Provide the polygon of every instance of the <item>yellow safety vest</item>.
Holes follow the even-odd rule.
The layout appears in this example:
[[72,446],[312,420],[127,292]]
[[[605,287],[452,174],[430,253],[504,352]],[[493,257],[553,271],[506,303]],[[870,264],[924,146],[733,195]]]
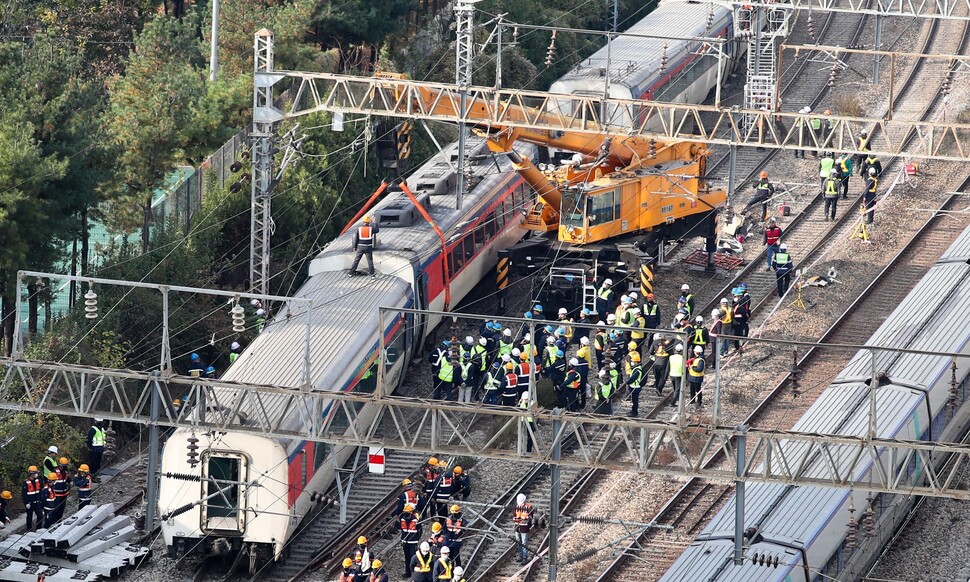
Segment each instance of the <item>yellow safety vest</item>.
[[874,177],[871,178],[872,181],[872,185],[867,192],[874,193],[877,191],[878,183],[878,178]]
[[641,330],[646,326],[645,320],[642,315],[636,317],[634,321],[635,328],[641,328],[639,331],[635,329],[631,331],[631,338],[640,339],[644,338],[645,333]]
[[454,373],[454,366],[452,366],[450,362],[446,361],[442,363],[438,375],[439,379],[446,382],[452,382]]
[[420,553],[416,553],[415,556],[418,562],[418,572],[430,572],[432,568],[432,564],[433,554],[428,554],[424,559]]
[[451,560],[446,560],[443,557],[438,559],[438,562],[444,567],[443,572],[439,574],[438,579],[443,580],[452,580],[453,576],[452,571],[453,566]]
[[838,196],[838,192],[837,187],[838,181],[830,178],[826,182],[825,193],[825,197],[830,198]]
[[733,310],[729,307],[725,307],[727,308],[722,308],[722,322],[725,324],[729,324],[733,322]]
[[[688,371],[691,377],[704,377],[704,370],[698,371],[694,370],[694,365],[691,365]],[[706,364],[702,358],[698,358],[701,362]]]
[[683,370],[685,361],[683,355],[675,353],[669,356],[670,374],[671,377],[683,377]]

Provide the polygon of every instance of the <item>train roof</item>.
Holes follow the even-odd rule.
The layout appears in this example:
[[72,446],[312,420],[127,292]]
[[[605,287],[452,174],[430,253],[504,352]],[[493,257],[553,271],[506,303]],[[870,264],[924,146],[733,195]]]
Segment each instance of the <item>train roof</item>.
[[[640,87],[647,81],[658,77],[665,56],[667,67],[683,52],[696,50],[697,42],[618,36],[610,48],[604,47],[579,63],[550,87],[550,91],[556,93],[587,93],[593,91],[602,91],[605,84],[608,51],[609,53],[611,87]],[[713,30],[719,30],[731,22],[731,10],[723,4],[711,2],[700,3],[683,0],[664,0],[654,11],[628,29],[630,33],[662,36],[697,37],[711,36]],[[621,95],[611,92],[617,97],[640,97],[640,95]],[[712,18],[712,25],[708,27],[708,18]]]
[[[313,309],[310,319],[310,337],[311,385],[318,390],[340,389],[356,370],[349,369],[348,363],[361,361],[361,350],[371,351],[372,344],[378,343],[378,306],[402,306],[411,293],[410,286],[399,278],[380,275],[373,279],[366,277],[347,277],[346,272],[332,271],[312,276],[294,296],[313,300]],[[294,302],[291,310],[278,313],[252,341],[222,376],[223,380],[299,388],[303,384],[307,323],[306,309]],[[375,330],[371,337],[360,337],[361,329]]]
[[[473,178],[460,210],[456,208],[455,190],[457,183],[456,169],[458,157],[457,143],[448,145],[411,174],[406,180],[409,187],[432,217],[439,228],[448,238],[462,231],[470,217],[492,200],[494,192],[503,184],[521,180],[507,156],[489,153],[483,138],[472,137],[467,140],[468,165]],[[380,229],[375,258],[383,254],[396,255],[410,260],[416,255],[426,257],[440,248],[440,239],[402,191],[394,190],[386,194],[368,213],[375,218]],[[314,260],[310,268],[311,275],[327,268],[327,259],[348,254],[354,235],[354,227],[327,244]],[[525,156],[534,157],[536,150],[534,145],[522,143],[515,146],[516,151]]]

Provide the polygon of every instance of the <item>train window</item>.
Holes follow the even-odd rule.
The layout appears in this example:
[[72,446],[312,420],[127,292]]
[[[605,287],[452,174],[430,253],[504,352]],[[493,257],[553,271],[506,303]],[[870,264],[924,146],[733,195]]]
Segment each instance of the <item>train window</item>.
[[463,240],[463,249],[465,261],[466,263],[470,261],[474,257],[476,245],[475,244],[474,235],[470,234],[465,236]]
[[591,204],[589,222],[590,226],[611,222],[619,217],[618,190],[615,190],[607,192],[599,193],[594,196],[590,196]]
[[373,363],[363,374],[353,390],[355,392],[372,392],[376,389],[377,381],[377,364]]
[[301,472],[302,484],[304,488],[307,484],[308,476],[308,464],[306,447],[304,446],[300,453],[301,463]]
[[[207,482],[207,495],[212,496],[206,504],[206,515],[208,519],[215,518],[235,518],[238,512],[239,498],[239,486],[230,487],[228,483],[211,482]],[[240,458],[209,456],[207,464],[207,476],[213,479],[223,481],[240,481]]]
[[464,257],[462,247],[460,243],[454,247],[450,253],[450,272],[453,274],[459,272],[464,265]]
[[484,222],[482,226],[483,228],[483,235],[486,241],[490,241],[494,238],[496,231],[496,225],[495,223],[497,214],[493,212],[486,217]]
[[[481,250],[484,245],[486,240],[485,235],[485,224],[481,222],[474,230],[471,236],[474,238],[474,248],[476,252]],[[486,220],[487,223],[487,217]]]
[[314,448],[314,466],[315,470],[319,470],[321,466],[325,463],[329,456],[330,452],[330,445],[322,442],[316,442]]

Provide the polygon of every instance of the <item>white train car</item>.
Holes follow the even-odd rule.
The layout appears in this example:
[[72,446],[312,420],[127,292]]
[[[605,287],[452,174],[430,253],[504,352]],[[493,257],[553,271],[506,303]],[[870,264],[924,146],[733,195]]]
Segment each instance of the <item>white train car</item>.
[[[530,190],[505,157],[492,157],[480,139],[470,142],[472,179],[461,210],[455,209],[455,171],[456,151],[454,144],[415,171],[407,182],[445,237],[444,243],[403,192],[391,192],[369,212],[381,227],[374,256],[377,277],[347,277],[354,255],[351,246],[356,225],[330,243],[310,264],[308,280],[295,296],[313,299],[309,352],[311,390],[374,391],[379,341],[383,333],[388,356],[385,374],[390,386],[397,386],[413,353],[438,322],[438,318],[415,321],[412,316],[387,318],[381,330],[377,306],[450,310],[497,264],[497,251],[514,245],[526,232],[519,228],[523,209],[531,202]],[[336,447],[309,441],[278,439],[238,433],[195,433],[202,456],[195,468],[188,464],[187,449],[192,432],[178,429],[167,442],[162,456],[162,473],[184,476],[161,479],[158,503],[164,540],[170,554],[248,551],[262,561],[280,558],[286,543],[300,522],[334,480],[334,466],[343,466],[353,447]],[[302,387],[307,316],[296,311],[274,317],[223,376],[223,380]],[[329,406],[319,413],[323,431],[340,435],[347,431],[347,417],[339,407]],[[221,494],[216,483],[187,480],[185,476],[240,482]],[[299,429],[302,415],[317,413],[292,409],[287,428]],[[206,414],[226,413],[209,401]],[[534,146],[522,145],[521,154],[534,155]],[[260,414],[258,410],[240,410],[239,417]],[[262,404],[267,407],[285,405],[270,398]]]
[[[712,582],[816,582],[857,579],[868,568],[915,501],[911,496],[878,494],[870,498],[865,492],[816,487],[752,484],[745,489],[745,560],[743,565],[733,565],[735,504],[732,498],[660,580],[666,582],[701,580]],[[957,440],[968,422],[968,360],[932,355],[882,353],[876,359],[875,370],[887,375],[876,389],[877,436],[890,439]],[[866,344],[926,351],[970,354],[970,236],[968,228],[871,337]],[[793,428],[798,431],[863,435],[869,430],[869,400],[873,363],[869,352],[860,351]],[[858,536],[859,547],[851,550],[846,544],[851,505],[858,521],[867,507],[872,506],[877,526],[875,537]],[[923,466],[913,461],[907,468],[909,482],[918,483],[923,477]],[[839,455],[838,447],[831,448],[835,463],[846,463],[849,454]],[[955,377],[957,410],[948,406]],[[873,469],[871,462],[859,469],[858,478],[865,478]],[[900,462],[887,457],[882,463]]]
[[[635,99],[697,104],[704,102],[718,81],[718,57],[712,52],[705,54],[701,41],[618,36],[609,49],[604,47],[580,63],[550,87],[551,93],[572,94],[600,98],[606,93],[607,67],[609,62],[609,98]],[[721,62],[721,75],[726,78],[741,55],[740,45],[733,41],[733,13],[730,4],[684,0],[662,0],[656,9],[629,29],[628,33],[666,37],[701,37],[726,39],[723,48],[726,57]],[[614,115],[614,124],[624,124],[625,120]]]

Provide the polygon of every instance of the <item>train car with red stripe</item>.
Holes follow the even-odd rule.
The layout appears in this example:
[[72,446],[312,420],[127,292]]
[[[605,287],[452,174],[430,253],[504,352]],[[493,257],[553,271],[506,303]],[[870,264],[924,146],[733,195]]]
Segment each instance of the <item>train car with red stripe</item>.
[[[225,380],[325,391],[369,392],[376,389],[381,335],[386,349],[384,377],[388,387],[397,388],[412,357],[441,319],[406,315],[379,319],[377,307],[405,307],[446,311],[453,309],[496,265],[498,251],[514,245],[527,232],[520,228],[524,209],[531,205],[532,192],[505,156],[493,156],[478,138],[470,140],[468,189],[459,208],[455,197],[457,149],[453,144],[414,172],[405,182],[414,197],[391,187],[380,202],[367,211],[377,231],[374,249],[375,277],[367,276],[365,259],[357,276],[348,275],[354,257],[353,236],[362,221],[350,225],[346,232],[329,243],[311,262],[307,281],[294,296],[312,300],[311,314],[294,304],[274,316],[221,377]],[[179,429],[166,441],[158,502],[163,538],[171,556],[189,553],[250,555],[250,568],[282,557],[288,541],[306,515],[321,501],[354,448],[301,440],[285,440],[248,433],[202,432]],[[348,418],[342,407],[330,405],[319,411],[285,410],[289,430],[299,430],[308,415],[319,420],[322,434],[343,435],[348,429]],[[222,410],[211,401],[205,405],[206,414],[235,414],[239,422],[261,410]],[[198,439],[200,455],[197,464],[190,464],[187,453],[191,438]],[[523,143],[519,153],[533,157],[536,148]],[[367,408],[357,412],[368,420]],[[283,406],[270,400],[263,406]]]

